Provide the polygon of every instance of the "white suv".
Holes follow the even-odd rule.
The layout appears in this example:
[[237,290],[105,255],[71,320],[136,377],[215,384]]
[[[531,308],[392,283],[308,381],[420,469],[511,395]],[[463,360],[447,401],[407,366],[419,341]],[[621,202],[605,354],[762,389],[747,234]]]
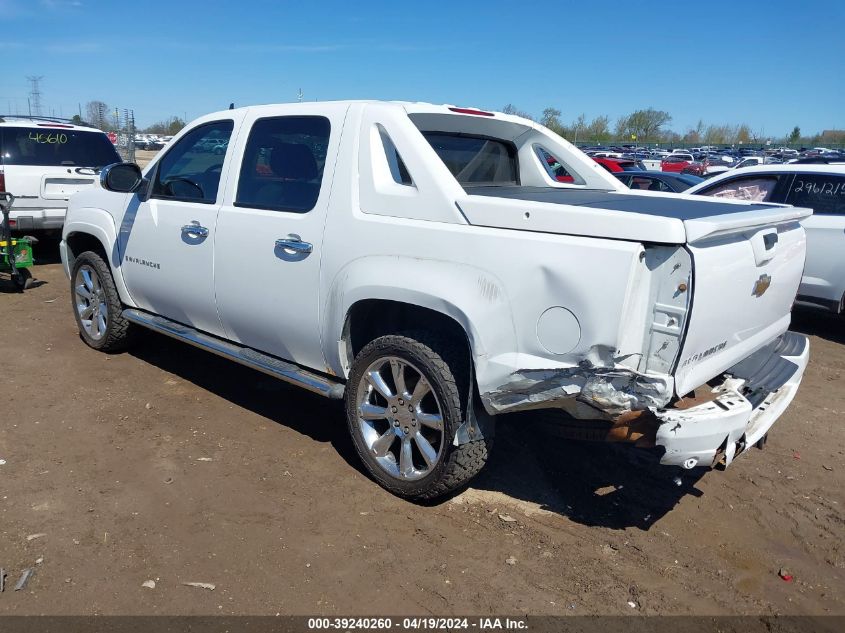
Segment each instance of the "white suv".
[[813,209],[814,214],[802,221],[807,237],[807,252],[804,272],[797,299],[799,303],[822,308],[840,314],[845,314],[845,164],[794,164],[764,165],[732,170],[690,188],[683,193],[760,202],[784,203]]
[[62,230],[69,196],[83,189],[93,186],[102,167],[122,160],[105,133],[99,130],[49,119],[0,115],[0,191],[8,191],[15,196],[14,206],[10,213],[11,229],[18,231],[37,231]]

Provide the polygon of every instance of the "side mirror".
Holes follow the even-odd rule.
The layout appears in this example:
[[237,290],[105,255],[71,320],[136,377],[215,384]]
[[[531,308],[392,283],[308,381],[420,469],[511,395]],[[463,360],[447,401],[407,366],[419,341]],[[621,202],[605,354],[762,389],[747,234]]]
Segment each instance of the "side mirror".
[[102,187],[107,190],[120,193],[129,193],[135,191],[143,181],[141,170],[135,163],[116,163],[107,166],[102,169],[100,173],[100,182]]

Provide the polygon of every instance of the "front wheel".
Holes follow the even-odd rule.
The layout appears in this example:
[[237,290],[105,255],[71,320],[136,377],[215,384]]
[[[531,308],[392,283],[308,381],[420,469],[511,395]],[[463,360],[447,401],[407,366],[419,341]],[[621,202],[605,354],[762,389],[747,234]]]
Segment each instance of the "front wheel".
[[348,425],[356,450],[370,473],[384,488],[402,497],[418,500],[429,499],[444,495],[464,485],[479,472],[486,462],[490,447],[490,439],[482,438],[455,446],[454,441],[458,429],[467,418],[470,395],[468,354],[450,342],[439,342],[423,334],[391,335],[381,337],[367,344],[355,358],[345,393]]
[[85,251],[76,258],[71,274],[71,296],[74,313],[80,334],[85,343],[97,350],[107,352],[118,351],[125,348],[129,341],[131,333],[131,323],[122,317],[122,305],[109,267],[100,255],[91,251]]

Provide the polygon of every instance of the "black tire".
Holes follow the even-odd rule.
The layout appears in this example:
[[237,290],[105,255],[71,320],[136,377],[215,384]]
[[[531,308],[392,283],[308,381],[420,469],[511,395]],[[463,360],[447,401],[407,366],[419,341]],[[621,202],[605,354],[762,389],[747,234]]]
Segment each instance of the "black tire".
[[12,277],[16,290],[21,292],[32,287],[34,282],[30,270],[26,268],[17,269],[17,274]]
[[[467,484],[485,465],[492,447],[492,435],[454,446],[454,437],[461,425],[472,413],[469,409],[473,391],[471,387],[470,361],[465,347],[422,332],[410,332],[383,336],[368,343],[355,358],[347,385],[345,399],[348,426],[356,451],[372,477],[384,488],[400,497],[413,500],[430,500],[448,494]],[[358,406],[364,374],[373,364],[384,358],[398,358],[404,360],[425,377],[437,399],[443,422],[442,437],[437,461],[423,477],[412,480],[402,479],[399,474],[391,474],[380,465],[364,436],[358,412]]]
[[[126,348],[132,337],[133,331],[132,324],[121,315],[123,307],[113,279],[111,271],[108,265],[98,253],[91,251],[86,251],[79,255],[75,260],[71,273],[70,290],[73,313],[82,339],[88,345],[94,349],[108,353],[120,351]],[[77,303],[76,282],[84,266],[96,272],[102,292],[101,302],[105,304],[107,313],[104,319],[106,326],[104,331],[98,338],[90,333],[83,323]]]

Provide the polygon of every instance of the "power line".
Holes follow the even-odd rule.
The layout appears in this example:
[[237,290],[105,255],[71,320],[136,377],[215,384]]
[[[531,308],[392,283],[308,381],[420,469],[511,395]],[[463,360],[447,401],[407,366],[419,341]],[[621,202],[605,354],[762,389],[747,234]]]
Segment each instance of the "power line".
[[31,111],[31,115],[38,116],[42,116],[42,107],[41,98],[42,94],[40,90],[40,83],[44,77],[42,76],[28,76],[27,79],[30,83],[31,89],[30,87],[29,103]]

